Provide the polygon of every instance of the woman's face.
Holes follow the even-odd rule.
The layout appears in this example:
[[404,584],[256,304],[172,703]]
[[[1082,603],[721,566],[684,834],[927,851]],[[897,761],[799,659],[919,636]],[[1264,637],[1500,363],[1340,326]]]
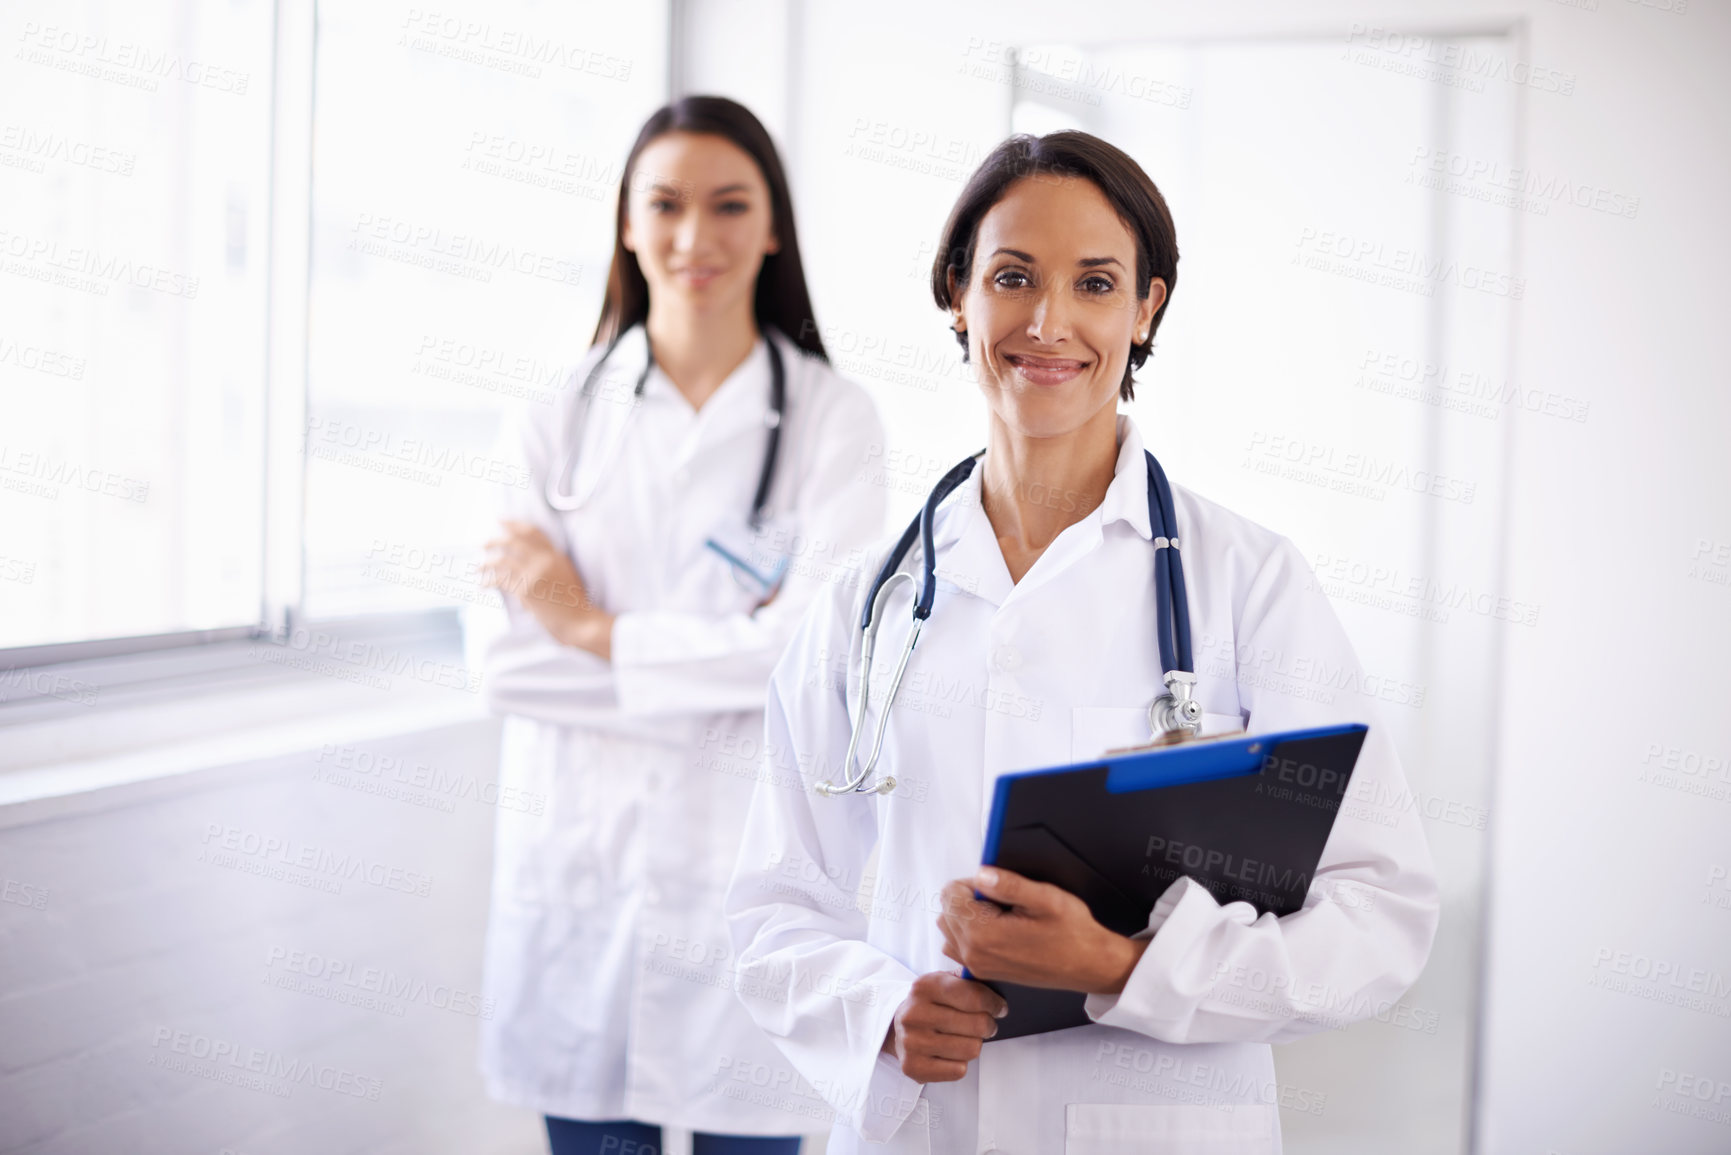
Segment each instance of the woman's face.
[[969,282],[952,293],[955,318],[966,330],[977,379],[996,418],[1023,436],[1048,437],[1070,433],[1115,406],[1132,343],[1145,332],[1165,296],[1165,283],[1156,277],[1146,298],[1136,296],[1136,240],[1098,187],[1087,179],[1042,177],[1017,180],[980,221]]
[[748,153],[722,136],[672,131],[653,140],[639,154],[629,181],[624,247],[634,253],[648,285],[652,304],[677,300],[698,311],[722,311],[743,304],[749,312],[763,258],[780,247],[774,234],[770,193],[761,171]]

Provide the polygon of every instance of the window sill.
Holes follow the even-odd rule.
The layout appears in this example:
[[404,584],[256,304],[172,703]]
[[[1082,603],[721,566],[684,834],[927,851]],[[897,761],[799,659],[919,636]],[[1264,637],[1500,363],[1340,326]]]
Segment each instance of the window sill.
[[[308,662],[291,647],[249,641],[201,648],[197,669],[76,670],[77,679],[109,677],[86,705],[75,695],[0,703],[0,827],[183,788],[223,769],[343,744],[456,725],[482,724],[488,719],[475,676],[463,665],[461,634],[439,631],[408,634],[397,630],[368,637],[369,649],[338,652],[390,655],[390,661],[367,666],[330,657]],[[68,667],[37,667],[65,678]]]
[[[136,744],[97,756],[41,763],[0,772],[0,828],[145,799],[199,784],[208,776],[238,766],[339,745],[370,741],[405,733],[487,722],[488,716],[479,702],[452,702],[453,693],[429,690],[392,697],[382,705],[379,692],[362,687],[289,685],[240,693],[213,693],[188,700],[184,707],[206,711],[215,723],[205,732],[154,744]],[[120,714],[102,718],[103,729],[117,736],[147,728],[146,720]],[[76,720],[62,719],[33,726],[55,731],[78,724]],[[54,733],[35,735],[42,742],[53,742]]]

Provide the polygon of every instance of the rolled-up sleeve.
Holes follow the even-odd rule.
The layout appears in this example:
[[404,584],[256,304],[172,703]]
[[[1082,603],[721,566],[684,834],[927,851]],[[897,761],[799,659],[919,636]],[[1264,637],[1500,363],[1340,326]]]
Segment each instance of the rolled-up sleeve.
[[[1389,1012],[1423,969],[1438,924],[1439,902],[1434,867],[1415,808],[1397,802],[1410,797],[1390,736],[1375,707],[1382,688],[1362,670],[1332,608],[1318,590],[1297,548],[1282,540],[1257,573],[1240,610],[1233,647],[1240,693],[1253,733],[1346,722],[1367,722],[1370,729],[1302,909],[1279,919],[1242,902],[1219,903],[1199,882],[1181,877],[1161,896],[1139,938],[1150,940],[1120,995],[1090,995],[1086,1005],[1091,1019],[1174,1043],[1281,1042]],[[1321,670],[1333,692],[1324,696],[1269,674],[1271,668]]]

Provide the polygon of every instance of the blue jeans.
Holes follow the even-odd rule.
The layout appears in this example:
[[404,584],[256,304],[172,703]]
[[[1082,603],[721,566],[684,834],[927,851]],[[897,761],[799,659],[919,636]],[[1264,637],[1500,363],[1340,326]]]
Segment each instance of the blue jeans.
[[[661,1155],[662,1136],[660,1127],[631,1121],[591,1122],[548,1116],[546,1122],[552,1155]],[[696,1133],[693,1145],[694,1155],[797,1155],[801,1141],[798,1136],[786,1137],[733,1136]]]

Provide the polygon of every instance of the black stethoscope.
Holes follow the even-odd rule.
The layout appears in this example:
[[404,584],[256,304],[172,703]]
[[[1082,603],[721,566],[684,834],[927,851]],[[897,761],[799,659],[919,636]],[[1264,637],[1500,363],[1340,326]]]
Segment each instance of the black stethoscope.
[[[583,428],[587,423],[595,397],[597,379],[625,334],[621,333],[609,343],[587,375],[582,387],[580,420],[568,426],[564,453],[556,468],[549,473],[545,493],[548,505],[556,512],[573,512],[583,506],[590,494],[567,491],[560,488],[572,475]],[[768,432],[765,452],[748,521],[754,531],[762,526],[764,508],[774,481],[785,402],[785,369],[782,357],[771,331],[765,329],[764,334],[771,370],[771,399],[763,421]],[[645,332],[645,362],[633,388],[633,411],[643,396],[648,375],[656,363]],[[598,476],[605,474],[623,438],[623,425],[614,438]],[[723,550],[730,561],[738,562]]]
[[[885,603],[884,594],[900,582],[913,583],[913,576],[899,570],[917,535],[922,549],[922,579],[912,610],[912,627],[891,680],[886,703],[880,712],[871,752],[859,770],[840,785],[819,781],[815,791],[828,796],[857,792],[888,793],[895,788],[895,779],[888,776],[870,785],[866,784],[880,757],[890,711],[925,620],[931,615],[936,591],[936,557],[932,527],[938,505],[971,475],[979,454],[963,459],[941,478],[882,566],[869,592],[859,625],[863,638],[858,697],[843,767],[854,765],[870,696],[869,686],[873,654]],[[1195,681],[1186,590],[1176,531],[1176,515],[1169,484],[1155,456],[1146,452],[1149,519],[1156,553],[1155,576],[1158,642],[1165,692],[1156,696],[1147,710],[1152,738],[1158,741],[1196,736],[1204,713],[1194,694]]]

